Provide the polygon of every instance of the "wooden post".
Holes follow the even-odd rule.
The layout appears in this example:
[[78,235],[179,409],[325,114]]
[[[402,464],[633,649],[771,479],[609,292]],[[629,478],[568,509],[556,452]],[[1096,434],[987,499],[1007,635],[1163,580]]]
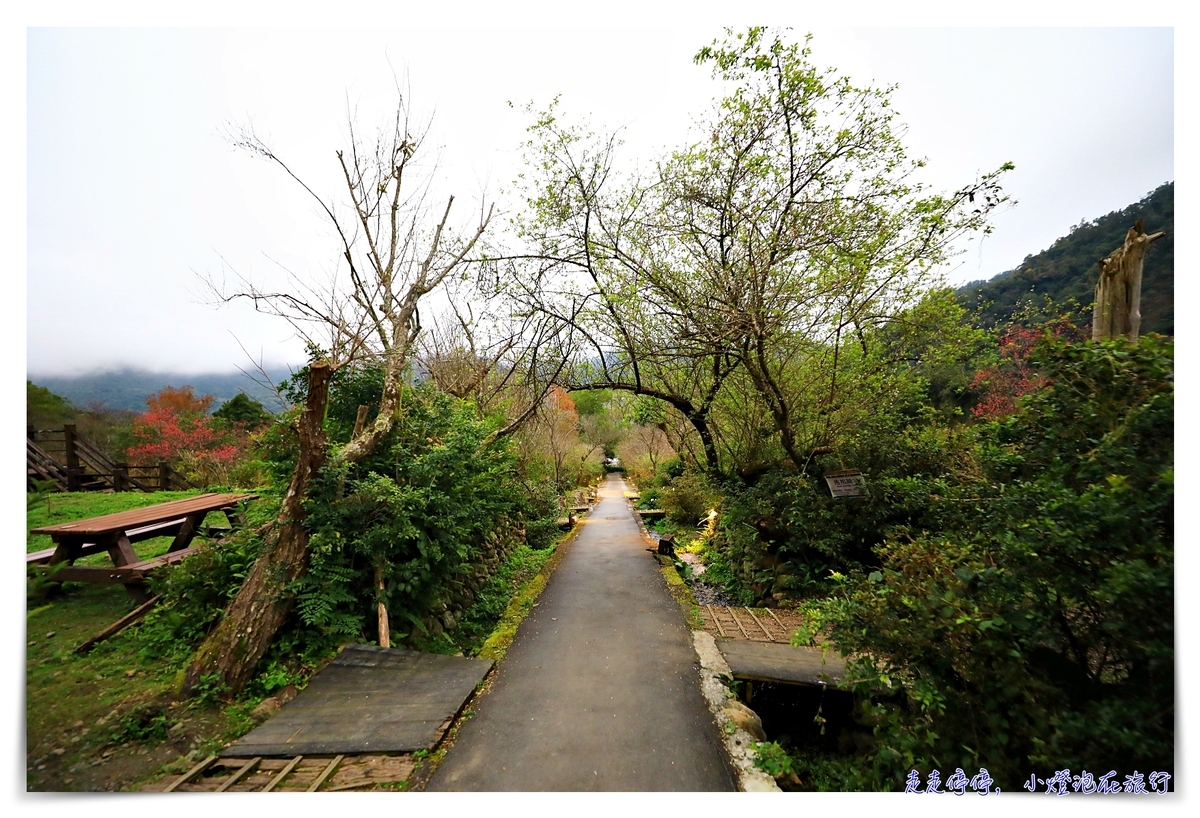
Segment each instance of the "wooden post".
[[128,474],[128,464],[123,463],[115,463],[113,467],[113,481],[114,491],[119,492],[126,490]]
[[380,599],[378,603],[378,620],[379,642],[380,646],[384,648],[390,648],[390,636],[389,615],[383,597],[384,586],[383,577],[384,564],[381,560],[377,565],[375,574],[376,584],[380,594]]
[[170,466],[165,460],[159,463],[159,489],[162,491],[170,491]]
[[351,439],[357,438],[361,433],[365,425],[369,408],[367,405],[360,405],[357,410],[356,420]]
[[76,432],[75,424],[64,424],[63,428],[64,442],[64,455],[67,474],[68,491],[78,491],[80,484],[80,466],[75,444]]
[[114,635],[129,625],[145,616],[154,605],[161,599],[161,595],[155,595],[125,616],[95,636],[85,641],[73,651],[78,654],[86,653],[96,644]]

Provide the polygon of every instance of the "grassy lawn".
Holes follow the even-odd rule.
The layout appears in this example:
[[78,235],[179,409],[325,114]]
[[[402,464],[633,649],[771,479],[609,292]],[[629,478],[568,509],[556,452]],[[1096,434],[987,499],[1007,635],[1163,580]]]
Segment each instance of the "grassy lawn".
[[[33,581],[27,604],[26,637],[26,724],[27,788],[32,791],[103,790],[131,789],[158,772],[164,765],[179,766],[187,763],[183,756],[199,757],[249,728],[248,713],[257,702],[241,702],[222,707],[210,702],[171,703],[167,697],[177,668],[143,658],[126,632],[96,646],[89,654],[77,655],[73,649],[136,607],[121,585],[66,583],[49,595]],[[194,496],[202,491],[104,494],[96,493],[52,494],[36,503],[27,513],[27,530]],[[140,556],[150,557],[164,552],[172,540],[166,536],[134,545]],[[27,535],[27,552],[53,547],[49,537]],[[106,564],[108,557],[102,554],[80,561]]]

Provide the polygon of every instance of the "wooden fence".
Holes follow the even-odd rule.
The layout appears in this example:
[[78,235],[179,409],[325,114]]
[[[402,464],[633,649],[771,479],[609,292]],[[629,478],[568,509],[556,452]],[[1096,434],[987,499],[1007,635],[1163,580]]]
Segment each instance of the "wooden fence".
[[78,435],[74,424],[66,424],[62,429],[52,430],[27,429],[27,489],[33,489],[36,481],[53,481],[58,491],[87,491],[92,490],[139,491],[148,492],[195,488],[166,462],[149,465],[131,464],[113,461],[95,445]]

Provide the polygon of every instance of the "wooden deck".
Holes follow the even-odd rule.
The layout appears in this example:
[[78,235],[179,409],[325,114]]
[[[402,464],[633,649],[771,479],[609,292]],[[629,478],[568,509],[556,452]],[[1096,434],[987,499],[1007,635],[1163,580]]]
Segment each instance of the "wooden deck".
[[169,776],[144,788],[145,792],[284,792],[343,791],[398,784],[407,781],[413,772],[417,762],[410,754],[394,756],[375,755],[323,757],[297,756],[290,758],[256,758],[210,757],[192,767],[181,775]]
[[733,673],[734,678],[746,680],[819,686],[830,685],[837,686],[845,678],[845,660],[833,653],[824,654],[820,648],[805,648],[770,642],[759,642],[741,639],[717,639],[716,643]]
[[433,748],[449,724],[493,664],[491,660],[473,659],[362,645],[349,645],[309,682],[308,686],[275,716],[227,748],[221,755],[235,758],[366,753],[399,753]]
[[705,630],[717,638],[739,639],[790,644],[791,636],[803,622],[802,618],[794,612],[786,609],[751,608],[734,606],[697,605]]

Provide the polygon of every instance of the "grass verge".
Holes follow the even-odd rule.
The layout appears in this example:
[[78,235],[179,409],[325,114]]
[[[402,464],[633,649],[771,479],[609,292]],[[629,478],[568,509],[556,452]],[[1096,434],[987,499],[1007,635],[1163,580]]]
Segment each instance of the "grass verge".
[[570,544],[577,536],[582,526],[578,522],[570,533],[560,540],[540,570],[513,595],[491,634],[483,644],[477,654],[481,658],[491,659],[498,661],[502,659],[511,645],[520,624],[529,613],[553,572],[565,556]]
[[[258,702],[255,698],[220,705],[213,697],[174,703],[169,695],[176,668],[173,662],[150,656],[130,638],[132,629],[98,645],[87,654],[75,654],[76,647],[131,611],[136,605],[121,586],[66,582],[57,588],[46,586],[40,569],[33,568],[28,589],[25,642],[26,787],[30,791],[104,791],[132,789],[151,776],[191,763],[254,726],[249,715]],[[140,493],[60,493],[34,498],[27,507],[27,529],[119,512],[198,495],[199,491]],[[167,550],[170,536],[136,544],[138,555],[148,557]],[[53,547],[49,537],[27,535],[27,552]],[[109,562],[107,555],[101,554],[81,561]]]

